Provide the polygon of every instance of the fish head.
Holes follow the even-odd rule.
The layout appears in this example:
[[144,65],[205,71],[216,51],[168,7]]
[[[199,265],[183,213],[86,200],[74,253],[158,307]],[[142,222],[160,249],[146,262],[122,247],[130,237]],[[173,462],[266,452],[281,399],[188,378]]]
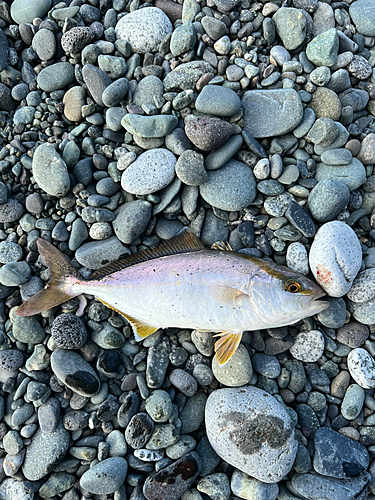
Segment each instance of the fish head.
[[329,307],[329,302],[317,300],[326,295],[322,288],[313,281],[302,274],[280,265],[266,261],[260,261],[260,270],[250,279],[249,295],[252,306],[262,316],[263,320],[268,321],[272,327],[284,326],[292,324],[304,318],[315,315]]

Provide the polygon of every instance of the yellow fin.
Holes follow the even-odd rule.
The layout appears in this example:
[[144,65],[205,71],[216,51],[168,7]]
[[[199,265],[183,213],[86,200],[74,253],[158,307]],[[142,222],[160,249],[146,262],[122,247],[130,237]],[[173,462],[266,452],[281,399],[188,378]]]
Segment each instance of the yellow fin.
[[151,335],[158,330],[158,327],[155,327],[142,322],[139,320],[130,316],[116,308],[108,304],[103,300],[98,298],[98,300],[102,302],[105,306],[117,312],[126,318],[131,325],[135,336],[136,340],[139,341]]
[[241,302],[241,299],[248,298],[248,295],[244,293],[237,289],[230,287],[218,285],[209,285],[209,291],[212,297],[216,299],[219,302],[224,305],[235,306],[239,306]]
[[215,335],[222,337],[215,343],[214,347],[218,364],[221,366],[225,365],[230,359],[235,352],[237,348],[240,343],[242,336],[242,332],[238,333],[225,332]]
[[234,252],[235,251],[233,247],[231,246],[229,242],[225,242],[221,241],[220,242],[216,242],[212,244],[211,249],[215,250],[224,251],[230,251]]
[[185,227],[174,237],[169,240],[164,241],[157,246],[126,257],[117,261],[113,262],[98,270],[91,275],[90,280],[98,280],[110,274],[139,263],[165,256],[170,255],[195,251],[204,249],[205,248],[201,242],[189,228]]

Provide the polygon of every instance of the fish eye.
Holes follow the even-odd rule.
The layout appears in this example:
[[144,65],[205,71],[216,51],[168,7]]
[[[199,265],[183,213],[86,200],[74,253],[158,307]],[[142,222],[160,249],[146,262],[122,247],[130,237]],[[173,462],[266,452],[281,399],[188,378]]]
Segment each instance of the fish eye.
[[291,280],[289,280],[285,282],[285,287],[284,285],[285,290],[292,293],[296,293],[300,291],[301,289],[301,285],[297,281]]

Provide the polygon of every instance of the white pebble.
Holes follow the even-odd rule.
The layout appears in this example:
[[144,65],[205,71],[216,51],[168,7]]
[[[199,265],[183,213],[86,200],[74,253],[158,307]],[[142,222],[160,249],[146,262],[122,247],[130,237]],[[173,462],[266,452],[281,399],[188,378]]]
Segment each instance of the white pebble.
[[304,245],[298,242],[292,242],[288,247],[286,257],[286,262],[288,267],[293,270],[302,274],[307,275],[309,272],[309,267],[308,256],[307,251]]
[[324,349],[324,338],[321,332],[317,330],[309,330],[311,331],[301,332],[294,338],[294,344],[290,347],[289,351],[295,359],[305,362],[316,362],[323,355]]
[[349,354],[347,359],[347,363],[350,374],[357,384],[365,389],[375,388],[375,361],[373,357],[369,353],[369,352],[362,348],[354,348]]
[[332,221],[323,225],[316,234],[314,241],[311,247],[309,259],[311,269],[318,283],[330,297],[341,297],[347,293],[350,289],[353,281],[360,269],[362,260],[362,250],[357,236],[351,227],[340,221]]

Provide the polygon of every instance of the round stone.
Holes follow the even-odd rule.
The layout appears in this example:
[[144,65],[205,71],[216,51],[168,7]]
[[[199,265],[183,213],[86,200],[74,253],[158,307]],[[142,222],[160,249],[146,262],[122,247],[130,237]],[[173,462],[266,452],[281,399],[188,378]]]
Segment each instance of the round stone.
[[149,194],[158,191],[171,183],[174,177],[176,160],[175,156],[168,150],[161,148],[156,148],[143,153],[123,172],[121,180],[121,186],[127,192],[139,195]]
[[90,493],[98,495],[104,495],[111,494],[120,489],[124,482],[127,472],[128,466],[126,460],[121,457],[111,457],[113,458],[108,458],[98,463],[85,472],[80,479],[80,485],[82,488]]
[[320,286],[324,289],[327,294],[333,297],[340,297],[346,294],[350,289],[352,283],[360,268],[362,260],[362,250],[356,234],[348,225],[340,221],[333,221],[325,224],[320,228],[316,235],[310,250],[309,262],[311,270]]
[[347,359],[347,363],[350,374],[357,384],[364,389],[370,389],[375,387],[375,361],[368,351],[362,348],[354,348],[349,354]]
[[122,17],[116,25],[115,30],[118,39],[127,40],[131,45],[133,52],[140,54],[148,52],[156,52],[159,48],[160,43],[164,40],[167,35],[173,31],[172,25],[169,19],[163,11],[155,7],[147,7],[134,11]]
[[68,90],[65,94],[63,99],[64,109],[64,114],[69,121],[75,122],[79,122],[82,118],[82,106],[85,104],[86,92],[84,88],[80,86],[74,86]]
[[25,317],[20,316],[16,315],[15,318],[12,331],[15,338],[19,341],[24,343],[33,345],[42,343],[45,337],[45,333],[43,328],[37,320],[35,316]]
[[236,469],[233,473],[231,480],[231,489],[234,495],[242,499],[249,500],[276,500],[279,493],[279,488],[277,484],[268,484],[251,477],[243,472]]
[[347,68],[351,76],[360,80],[365,80],[372,75],[372,67],[368,60],[362,56],[358,55],[354,55],[352,60],[350,64],[348,64]]
[[229,160],[224,166],[217,170],[207,172],[207,182],[200,185],[200,193],[203,199],[215,207],[223,210],[232,211],[241,210],[249,205],[255,199],[256,193],[256,184],[254,176],[250,168],[244,164],[235,160]]
[[147,442],[150,438],[154,429],[154,423],[148,414],[144,413],[138,413],[132,417],[125,431],[125,438],[128,445],[135,449],[139,449],[143,447]]
[[118,105],[123,99],[128,91],[129,85],[129,81],[125,78],[118,78],[118,79],[105,88],[102,95],[102,100],[105,106],[109,107],[113,107]]
[[78,349],[84,345],[88,337],[87,331],[81,319],[75,315],[68,313],[64,313],[55,318],[51,327],[51,335],[56,345],[63,349]]
[[266,483],[273,483],[281,480],[290,470],[294,462],[297,451],[297,442],[294,436],[294,426],[289,415],[281,404],[268,393],[255,387],[247,386],[238,389],[230,388],[220,389],[212,392],[207,401],[206,408],[206,427],[207,435],[212,447],[219,456],[234,467],[257,479]]
[[156,390],[145,400],[145,408],[147,412],[150,416],[154,422],[163,423],[168,421],[172,413],[173,409],[171,398],[167,392],[163,390]]
[[113,228],[118,239],[125,244],[130,244],[134,241],[139,238],[146,228],[150,220],[152,206],[148,201],[142,200],[136,200],[123,204],[118,210],[116,219],[113,222]]
[[35,18],[43,18],[52,5],[52,0],[14,0],[11,4],[10,10],[10,14],[12,18],[17,24],[26,23],[32,23]]
[[0,205],[0,223],[7,223],[14,222],[20,219],[23,213],[23,207],[17,200],[11,199]]
[[202,155],[192,150],[185,150],[178,159],[176,165],[176,173],[180,180],[186,184],[193,186],[197,186],[207,181],[207,174],[204,167],[204,159]]
[[349,10],[350,16],[354,23],[358,32],[363,35],[371,37],[375,36],[375,14],[374,5],[372,0],[358,0],[350,5]]
[[357,157],[357,159],[365,165],[369,165],[375,163],[375,133],[370,133],[362,140],[361,144],[361,148]]
[[69,191],[70,185],[70,180],[66,165],[53,146],[47,142],[37,147],[34,153],[32,166],[34,179],[40,187],[43,190],[50,195],[58,197],[63,197]]
[[354,420],[358,416],[362,409],[364,403],[365,397],[365,393],[364,389],[360,386],[356,384],[351,384],[347,389],[343,401],[341,405],[341,412],[342,416],[348,420]]
[[352,322],[345,325],[338,329],[337,334],[337,339],[339,342],[352,348],[357,348],[363,345],[367,340],[369,336],[369,329],[366,325],[356,322]]
[[278,9],[272,18],[276,26],[276,30],[284,45],[285,49],[290,50],[294,50],[300,47],[303,43],[306,37],[311,19],[304,10],[288,7],[289,8],[283,7]]
[[289,348],[289,352],[291,353],[294,358],[304,362],[312,363],[317,361],[323,355],[324,349],[324,338],[321,332],[317,330],[309,330],[311,331],[301,332],[294,338],[294,344]]
[[35,51],[41,61],[47,61],[53,58],[55,54],[56,48],[56,40],[54,34],[49,30],[44,28],[37,31],[33,38],[32,43],[32,47]]
[[318,87],[312,95],[312,98],[308,106],[315,112],[316,118],[326,117],[331,119],[335,121],[339,121],[341,114],[341,104],[340,100],[335,92],[325,87]]

